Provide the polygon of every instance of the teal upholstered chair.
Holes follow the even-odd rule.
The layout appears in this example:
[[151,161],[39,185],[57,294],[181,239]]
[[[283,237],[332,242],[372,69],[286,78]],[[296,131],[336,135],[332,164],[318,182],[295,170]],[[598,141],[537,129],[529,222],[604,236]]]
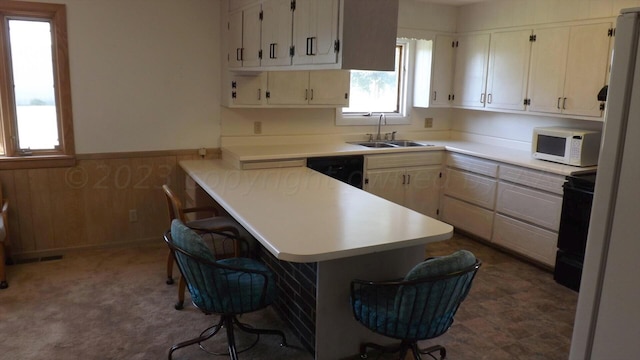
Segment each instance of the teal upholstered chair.
[[[199,234],[176,219],[172,221],[171,228],[164,237],[175,258],[182,276],[185,280],[194,305],[206,314],[217,314],[221,316],[218,322],[202,332],[199,337],[174,345],[169,352],[169,359],[171,360],[173,352],[180,348],[194,344],[199,344],[215,335],[224,327],[227,335],[229,354],[232,360],[238,358],[234,335],[234,328],[253,334],[272,334],[281,336],[281,346],[286,346],[286,340],[283,331],[251,328],[239,322],[235,316],[263,309],[272,303],[276,294],[276,287],[271,273],[265,265],[258,261],[250,258],[236,258],[216,259]],[[216,233],[221,236],[234,236],[226,233]]]
[[360,344],[360,356],[366,359],[368,347],[385,352],[400,352],[399,360],[405,358],[410,349],[415,359],[421,359],[420,354],[428,354],[434,358],[433,353],[439,352],[441,360],[446,357],[446,349],[438,344],[425,349],[418,349],[417,341],[435,338],[445,333],[453,323],[455,313],[469,291],[475,275],[481,264],[470,251],[460,250],[450,255],[428,259],[418,264],[402,279],[394,281],[382,281],[378,282],[358,280],[351,281],[351,302],[354,315],[357,321],[374,332],[400,341],[399,345],[385,347],[371,343]]

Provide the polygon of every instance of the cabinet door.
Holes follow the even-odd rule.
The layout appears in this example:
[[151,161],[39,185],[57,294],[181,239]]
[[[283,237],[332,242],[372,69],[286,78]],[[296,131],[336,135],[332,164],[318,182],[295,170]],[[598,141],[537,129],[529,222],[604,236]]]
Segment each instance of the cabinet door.
[[567,67],[564,88],[563,113],[575,115],[601,117],[602,113],[599,102],[596,96],[601,88],[606,84],[608,71],[610,38],[607,31],[611,28],[611,23],[603,23],[599,24],[573,26],[570,33],[567,63],[571,65]]
[[533,31],[527,30],[500,32],[491,34],[491,41],[489,58],[486,97],[486,107],[490,108],[514,110],[525,110],[524,100],[526,96],[531,44],[530,37]]
[[260,67],[261,34],[261,22],[260,17],[261,7],[260,3],[250,7],[243,11],[242,42],[242,67]]
[[[528,110],[530,111],[550,113],[560,113],[564,87],[565,70],[567,61],[569,34],[570,30],[569,27],[560,27],[535,30],[536,41],[532,44],[532,49],[528,93],[528,97],[531,101]],[[595,98],[597,92],[592,96]]]
[[293,42],[295,50],[292,62],[297,65],[308,64],[325,64],[337,63],[337,54],[334,49],[334,43],[337,39],[338,29],[339,0],[297,0],[293,16]]
[[309,82],[309,71],[284,71],[280,72],[268,72],[268,92],[267,103],[271,105],[303,105],[308,104],[309,92],[308,86]]
[[257,76],[253,75],[249,76],[239,75],[232,77],[232,96],[231,103],[238,106],[245,105],[261,105],[263,102],[265,89],[264,78],[262,74]]
[[367,170],[365,178],[364,190],[400,205],[404,205],[404,197],[406,177],[403,169],[378,169],[376,170]]
[[411,209],[431,217],[438,218],[439,200],[440,182],[441,166],[433,166],[431,167],[410,168],[405,171],[406,179],[404,206]]
[[242,11],[238,11],[229,14],[228,29],[228,33],[227,37],[228,41],[228,63],[230,68],[237,68],[242,66],[242,37],[243,15]]
[[490,35],[486,34],[471,34],[460,36],[457,41],[455,70],[454,75],[454,99],[453,104],[456,106],[472,108],[482,108],[485,104],[485,95],[487,68]]
[[453,78],[453,73],[455,61],[455,54],[453,45],[454,37],[447,35],[436,35],[435,44],[433,51],[432,77],[429,106],[432,107],[449,107],[451,103],[450,99],[452,94]]
[[348,106],[349,101],[350,79],[350,75],[349,71],[339,70],[328,70],[324,71],[309,71],[309,105],[325,105]]
[[292,41],[292,21],[291,0],[268,0],[263,2],[262,7],[263,12],[262,29],[262,66],[282,66],[291,64],[291,57],[289,51]]

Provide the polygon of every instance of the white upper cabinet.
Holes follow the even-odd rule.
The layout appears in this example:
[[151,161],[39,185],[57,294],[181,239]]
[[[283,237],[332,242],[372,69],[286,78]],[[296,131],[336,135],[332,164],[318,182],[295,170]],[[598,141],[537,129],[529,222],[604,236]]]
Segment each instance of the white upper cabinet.
[[294,46],[293,65],[319,64],[336,64],[338,59],[338,40],[339,0],[296,0],[293,15],[293,42]]
[[490,34],[466,34],[458,37],[456,51],[456,57],[453,89],[454,87],[454,94],[453,105],[456,106],[470,108],[483,108],[485,103],[485,97],[486,79],[489,50]]
[[341,106],[348,106],[349,91],[350,85],[350,75],[348,71],[334,70],[328,70],[324,71],[301,71],[269,72],[267,83],[267,104],[281,106],[297,106],[306,105],[319,107],[330,106],[334,107]]
[[292,44],[292,28],[293,20],[291,0],[265,0],[262,4],[262,20],[261,47],[262,51],[261,66],[282,66],[291,65],[291,60],[290,51]]
[[455,42],[455,36],[443,34],[437,34],[434,41],[420,40],[416,40],[416,55],[414,77],[413,106],[425,108],[432,107],[450,107],[453,93],[453,79],[455,59],[455,54],[454,50]]
[[488,74],[485,101],[486,108],[513,110],[525,110],[525,105],[531,44],[532,30],[520,30],[491,33],[491,39],[488,68]]
[[260,66],[261,35],[260,25],[261,9],[260,3],[249,6],[243,10],[230,13],[228,24],[228,62],[230,67],[256,67]]
[[341,69],[382,70],[394,70],[399,0],[259,0],[243,2],[241,6],[231,3],[226,7],[228,15],[228,68],[233,71],[278,70],[318,70]]
[[529,87],[528,91],[529,105],[529,111],[543,112],[560,113],[561,99],[563,92],[570,28],[568,27],[561,27],[557,28],[549,28],[536,30],[535,35],[536,39],[532,48]]
[[531,30],[495,32],[491,34],[472,34],[459,37],[456,43],[456,62],[454,84],[454,94],[453,105],[466,108],[479,108],[513,110],[525,110],[525,103],[530,53],[531,46],[530,42]]
[[532,49],[528,96],[530,104],[528,110],[535,112],[563,114],[590,117],[602,117],[602,111],[596,96],[601,88],[605,85],[608,72],[611,22],[594,24],[578,25],[568,27],[548,28],[536,30],[534,35],[535,39]]
[[264,104],[265,100],[266,84],[266,73],[257,75],[235,75],[231,77],[231,86],[230,97],[225,105],[236,107],[243,107],[247,106],[251,107]]
[[455,61],[454,42],[454,37],[449,35],[436,35],[435,44],[433,54],[433,63],[432,67],[430,103],[430,107],[449,107],[451,103],[451,99],[453,94],[453,78]]
[[576,115],[601,117],[603,112],[600,108],[600,103],[597,99],[597,94],[606,83],[608,78],[608,67],[610,59],[609,51],[611,38],[610,33],[612,26],[611,23],[575,26],[571,28],[568,53],[566,73],[564,91],[563,113]]

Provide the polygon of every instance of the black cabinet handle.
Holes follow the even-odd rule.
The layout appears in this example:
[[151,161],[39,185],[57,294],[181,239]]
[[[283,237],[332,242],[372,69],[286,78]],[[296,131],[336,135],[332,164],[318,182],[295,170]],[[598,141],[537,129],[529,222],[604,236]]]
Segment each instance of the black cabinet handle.
[[313,52],[314,42],[315,37],[308,37],[306,40],[306,55],[312,56],[315,55],[314,50]]

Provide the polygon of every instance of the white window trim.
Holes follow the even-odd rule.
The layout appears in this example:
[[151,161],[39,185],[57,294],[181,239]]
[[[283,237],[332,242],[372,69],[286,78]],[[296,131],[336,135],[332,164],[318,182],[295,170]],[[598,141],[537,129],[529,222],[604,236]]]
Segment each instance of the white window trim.
[[[414,60],[415,54],[415,41],[410,39],[399,38],[396,43],[405,45],[404,61],[402,65],[404,68],[403,88],[401,89],[400,106],[400,113],[385,113],[387,125],[407,124],[411,124],[411,116],[410,111],[412,107],[413,91]],[[380,113],[376,112],[370,115],[356,114],[342,114],[342,108],[336,108],[336,126],[343,126],[372,125],[377,125]]]

